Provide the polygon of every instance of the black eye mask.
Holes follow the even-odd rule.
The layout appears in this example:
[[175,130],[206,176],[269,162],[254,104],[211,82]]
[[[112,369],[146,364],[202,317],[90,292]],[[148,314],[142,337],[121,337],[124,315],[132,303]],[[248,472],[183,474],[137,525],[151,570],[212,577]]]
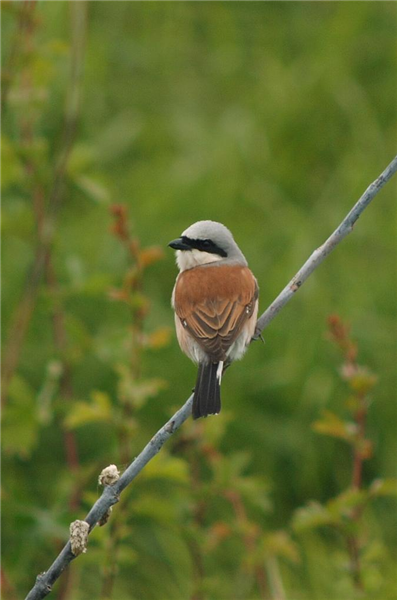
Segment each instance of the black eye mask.
[[183,244],[190,247],[190,249],[197,249],[208,253],[215,254],[219,255],[223,257],[227,257],[227,253],[221,248],[215,244],[212,240],[208,239],[191,239],[183,235],[181,239]]

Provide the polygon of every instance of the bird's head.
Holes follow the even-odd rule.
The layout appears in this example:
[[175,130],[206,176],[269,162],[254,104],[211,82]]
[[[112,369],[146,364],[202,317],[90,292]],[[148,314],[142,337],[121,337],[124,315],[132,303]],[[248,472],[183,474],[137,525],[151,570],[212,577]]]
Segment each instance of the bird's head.
[[167,245],[176,250],[176,258],[178,266],[181,271],[210,263],[238,263],[243,265],[247,264],[245,259],[228,228],[218,222],[207,220],[195,222],[182,233],[181,237],[172,241]]

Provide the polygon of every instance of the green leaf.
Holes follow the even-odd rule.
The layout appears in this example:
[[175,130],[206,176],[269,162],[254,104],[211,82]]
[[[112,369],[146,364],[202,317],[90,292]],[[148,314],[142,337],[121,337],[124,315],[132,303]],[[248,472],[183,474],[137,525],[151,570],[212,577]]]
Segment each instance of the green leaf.
[[368,500],[368,492],[365,490],[361,490],[353,488],[350,488],[343,492],[336,497],[329,500],[326,505],[329,512],[337,518],[342,517],[351,518],[351,510],[361,506]]
[[349,385],[350,389],[356,393],[361,396],[365,396],[374,387],[377,382],[377,377],[364,367],[359,367],[357,373],[349,379]]
[[242,476],[244,471],[247,467],[250,461],[251,457],[248,452],[236,452],[226,457],[219,457],[219,459],[213,463],[214,477],[214,481],[220,490],[231,489],[237,486],[237,482]]
[[357,428],[356,424],[352,422],[344,421],[334,413],[324,409],[322,419],[315,421],[312,425],[312,429],[318,433],[342,439],[350,443],[354,443],[357,433]]
[[123,403],[128,404],[136,408],[142,407],[150,397],[154,397],[166,386],[166,382],[164,380],[157,378],[135,380],[129,368],[125,365],[118,365],[116,369],[119,375],[118,392],[119,398]]
[[95,391],[91,393],[92,402],[90,403],[81,401],[74,403],[73,407],[65,419],[65,423],[66,427],[73,429],[89,423],[98,422],[109,422],[112,417],[112,407],[110,399],[106,393],[99,391]]
[[25,379],[20,376],[14,376],[9,388],[9,401],[7,406],[3,413],[2,436],[2,444],[4,453],[15,454],[25,459],[29,457],[37,442],[39,429],[39,425],[36,412],[35,396],[33,390]]
[[312,529],[326,525],[335,525],[339,524],[339,519],[329,511],[327,507],[315,501],[312,501],[306,506],[296,510],[293,518],[292,525],[295,531],[299,532]]
[[397,496],[397,478],[387,478],[385,479],[377,479],[372,482],[369,488],[369,493],[371,497],[392,496]]
[[274,556],[287,559],[296,564],[299,560],[299,554],[297,546],[292,540],[286,531],[278,530],[264,535],[261,541],[261,547],[262,551],[267,557]]

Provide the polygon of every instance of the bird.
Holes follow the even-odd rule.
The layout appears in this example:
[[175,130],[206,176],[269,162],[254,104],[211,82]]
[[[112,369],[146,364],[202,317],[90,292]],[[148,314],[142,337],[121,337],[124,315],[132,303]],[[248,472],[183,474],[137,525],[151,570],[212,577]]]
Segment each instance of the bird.
[[220,413],[221,407],[220,386],[223,372],[234,361],[242,358],[254,335],[257,318],[259,289],[257,281],[250,269],[246,259],[236,243],[230,230],[224,224],[211,220],[202,220],[191,225],[177,238],[167,244],[176,251],[176,260],[179,271],[172,294],[171,303],[175,313],[175,323],[177,338],[181,349],[194,363],[198,364],[198,372],[193,398],[192,415],[194,419]]

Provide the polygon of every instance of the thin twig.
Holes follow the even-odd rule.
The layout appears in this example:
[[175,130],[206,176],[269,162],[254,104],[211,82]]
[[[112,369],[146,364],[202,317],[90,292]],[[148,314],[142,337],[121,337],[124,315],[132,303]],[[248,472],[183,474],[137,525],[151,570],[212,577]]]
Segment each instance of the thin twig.
[[[288,301],[294,293],[331,251],[351,230],[360,215],[370,202],[397,170],[397,156],[377,179],[373,182],[336,230],[320,248],[314,252],[294,278],[259,319],[256,332],[258,336],[274,317]],[[111,506],[117,503],[121,493],[135,478],[151,459],[159,452],[163,445],[169,438],[191,415],[193,397],[193,393],[185,403],[155,435],[129,466],[117,482],[111,486],[106,486],[101,496],[94,505],[88,514],[85,520],[90,526],[90,532]],[[36,583],[25,600],[40,600],[50,593],[52,586],[65,568],[75,557],[72,552],[70,542],[68,542],[49,569],[37,577]]]

